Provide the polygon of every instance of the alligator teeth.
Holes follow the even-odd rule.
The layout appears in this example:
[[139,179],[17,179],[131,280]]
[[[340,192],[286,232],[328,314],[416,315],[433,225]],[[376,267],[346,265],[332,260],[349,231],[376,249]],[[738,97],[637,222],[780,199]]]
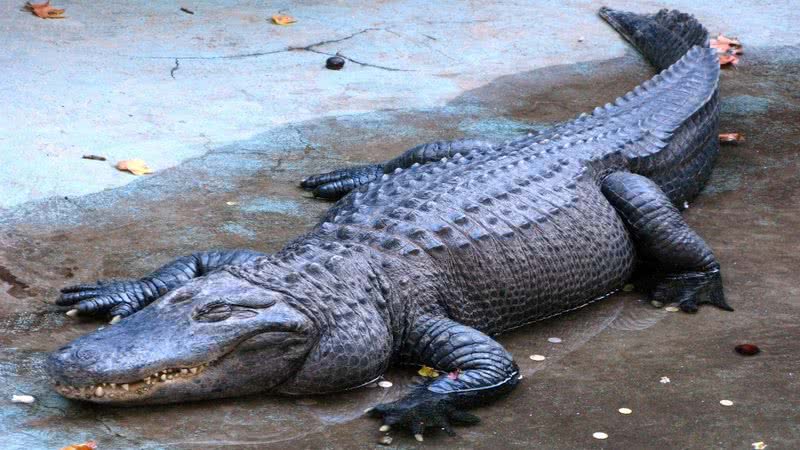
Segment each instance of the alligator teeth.
[[198,370],[196,367],[194,367],[188,370],[193,374],[196,374]]
[[121,386],[124,391],[128,391],[129,389],[129,384],[125,383],[127,384],[122,384]]
[[167,375],[166,374],[162,374],[160,377],[161,382],[162,381],[166,381],[167,377]]
[[189,370],[185,368],[181,368],[183,369],[180,369],[181,374],[186,374],[190,371]]
[[97,397],[103,397],[104,395],[104,391],[102,387],[100,386],[98,386],[94,391],[94,395]]

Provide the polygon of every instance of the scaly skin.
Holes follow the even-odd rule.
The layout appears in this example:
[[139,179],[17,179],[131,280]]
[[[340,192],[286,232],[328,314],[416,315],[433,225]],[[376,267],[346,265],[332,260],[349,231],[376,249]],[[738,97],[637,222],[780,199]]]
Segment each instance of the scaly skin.
[[398,402],[376,406],[371,413],[383,419],[385,426],[408,427],[419,440],[428,427],[450,431],[452,422],[471,423],[478,419],[462,410],[486,402],[511,391],[518,383],[518,371],[512,357],[491,335],[580,307],[615,291],[629,279],[639,257],[653,261],[658,279],[653,298],[677,301],[685,311],[694,312],[704,301],[725,308],[718,263],[704,241],[684,223],[677,207],[700,192],[717,155],[719,65],[704,28],[691,17],[674,11],[645,16],[603,9],[600,14],[640,49],[658,69],[668,69],[611,104],[537,134],[500,145],[468,140],[423,144],[384,164],[345,169],[308,178],[301,185],[326,198],[346,194],[313,230],[274,254],[216,253],[212,265],[207,253],[186,257],[137,282],[66,289],[59,304],[78,304],[77,313],[133,314],[113,326],[82,337],[51,355],[47,368],[59,392],[70,398],[109,403],[158,403],[267,391],[282,394],[317,394],[354,388],[379,378],[392,362],[423,364],[451,373],[418,387]]

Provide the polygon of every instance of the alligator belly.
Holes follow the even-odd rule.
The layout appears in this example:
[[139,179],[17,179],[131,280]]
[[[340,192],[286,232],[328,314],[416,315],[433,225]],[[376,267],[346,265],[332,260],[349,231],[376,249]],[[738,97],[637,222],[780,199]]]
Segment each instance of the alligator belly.
[[453,319],[486,332],[495,333],[549,317],[582,306],[619,288],[632,275],[635,259],[634,245],[622,221],[594,183],[585,183],[577,189],[576,201],[548,211],[546,207],[534,213],[526,210],[528,214],[537,216],[530,226],[523,228],[513,226],[510,220],[491,222],[491,217],[504,218],[504,211],[483,211],[482,223],[490,235],[461,248],[449,249],[447,260],[451,303],[447,308]]

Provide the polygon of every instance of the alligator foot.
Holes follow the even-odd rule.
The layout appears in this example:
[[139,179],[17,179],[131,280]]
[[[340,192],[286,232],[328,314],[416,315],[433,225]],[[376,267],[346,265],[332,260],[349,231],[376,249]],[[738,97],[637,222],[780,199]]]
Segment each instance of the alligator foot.
[[67,314],[71,316],[78,315],[106,315],[114,317],[114,322],[139,310],[161,294],[155,291],[154,287],[142,280],[114,281],[100,281],[95,284],[82,284],[68,287],[61,289],[61,295],[56,301],[57,305],[74,307]]
[[383,175],[383,167],[379,164],[369,165],[340,169],[325,173],[311,176],[301,181],[300,186],[305,189],[312,191],[314,196],[320,198],[334,200],[341,198],[352,190],[358,187],[371,182]]
[[670,275],[658,282],[651,294],[651,299],[663,303],[677,302],[681,310],[688,313],[696,313],[700,304],[708,303],[727,311],[733,311],[732,307],[727,304],[724,297],[720,273],[718,269],[704,272],[692,272]]
[[434,393],[427,390],[425,386],[420,386],[408,396],[392,403],[380,404],[368,411],[372,417],[382,418],[383,422],[380,431],[387,431],[394,426],[409,429],[418,441],[422,441],[424,432],[428,429],[435,428],[441,429],[451,436],[456,435],[452,429],[452,424],[460,424],[469,425],[479,423],[479,418],[458,408],[452,404],[451,395]]

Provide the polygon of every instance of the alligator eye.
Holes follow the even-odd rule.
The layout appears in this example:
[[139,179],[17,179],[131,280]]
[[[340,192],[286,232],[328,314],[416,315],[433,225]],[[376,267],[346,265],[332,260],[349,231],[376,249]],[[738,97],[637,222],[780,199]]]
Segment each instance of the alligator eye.
[[258,314],[257,312],[250,308],[240,305],[221,303],[211,303],[202,307],[194,313],[194,320],[204,322],[217,322],[231,318],[242,319],[252,317]]

